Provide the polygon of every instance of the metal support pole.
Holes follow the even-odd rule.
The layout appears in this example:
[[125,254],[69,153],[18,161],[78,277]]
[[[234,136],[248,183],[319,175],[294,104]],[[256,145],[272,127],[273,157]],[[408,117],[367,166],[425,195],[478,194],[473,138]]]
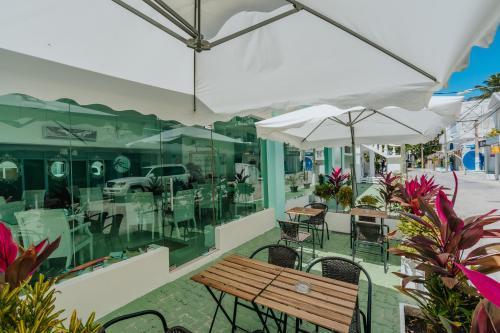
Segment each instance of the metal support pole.
[[355,137],[355,133],[354,128],[352,124],[351,112],[348,113],[349,119],[349,125],[351,136],[351,151],[352,157],[351,176],[352,190],[353,200],[352,204],[354,205],[356,201],[357,195],[357,185],[356,168],[355,163],[356,165],[356,154]]

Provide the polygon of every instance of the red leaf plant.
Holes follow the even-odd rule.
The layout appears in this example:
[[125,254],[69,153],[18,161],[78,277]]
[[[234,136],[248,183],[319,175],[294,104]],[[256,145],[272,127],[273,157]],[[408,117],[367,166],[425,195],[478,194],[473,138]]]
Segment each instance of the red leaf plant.
[[[396,288],[416,300],[419,304],[427,321],[432,323],[432,327],[439,332],[444,330],[445,326],[449,332],[465,332],[465,328],[471,326],[471,312],[480,300],[479,294],[467,284],[467,278],[474,282],[471,274],[465,274],[461,271],[472,266],[477,274],[483,273],[488,274],[500,271],[500,266],[495,258],[500,257],[500,252],[493,251],[500,243],[492,243],[476,247],[480,240],[486,238],[500,238],[500,229],[490,229],[484,228],[500,220],[500,216],[495,214],[496,210],[477,216],[473,216],[463,219],[458,217],[453,207],[456,196],[456,188],[451,202],[443,191],[438,189],[433,205],[429,202],[430,198],[426,195],[416,196],[417,204],[417,213],[402,212],[403,216],[425,228],[426,234],[418,235],[404,239],[400,248],[391,248],[388,252],[415,260],[418,264],[416,268],[424,272],[425,276],[413,276],[397,273],[402,279],[402,285]],[[423,284],[427,291],[405,288],[409,282]],[[449,317],[443,316],[442,309],[452,309],[446,313]],[[435,187],[426,182],[427,189]],[[485,293],[478,288],[480,293]],[[456,297],[451,296],[454,292]]]
[[337,168],[333,168],[332,171],[331,175],[328,177],[329,183],[333,186],[333,190],[335,195],[336,196],[342,186],[349,179],[350,175],[349,173],[344,173],[342,172],[342,168],[338,167]]
[[[444,189],[444,187],[435,183],[433,176],[429,178],[425,175],[422,175],[419,179],[416,175],[412,180],[406,180],[404,184],[398,184],[398,192],[393,196],[392,200],[399,203],[408,211],[419,216],[423,216],[424,214],[420,207],[420,199],[431,204],[433,199],[438,192]],[[453,173],[456,183],[456,174]],[[455,189],[455,195],[456,193],[456,187]]]
[[0,289],[4,284],[8,284],[12,287],[16,287],[34,273],[40,266],[57,248],[60,242],[60,236],[52,242],[45,240],[36,245],[30,245],[26,250],[15,242],[9,229],[2,223],[0,223]]
[[485,299],[481,300],[475,309],[472,320],[470,333],[500,333],[500,283],[489,277],[477,271],[469,269],[456,263],[457,266],[477,289],[479,292]]
[[380,173],[381,179],[378,180],[379,187],[378,191],[380,196],[381,197],[385,207],[386,212],[393,201],[393,199],[398,190],[398,181],[402,178],[398,175],[394,175],[391,171],[386,173]]

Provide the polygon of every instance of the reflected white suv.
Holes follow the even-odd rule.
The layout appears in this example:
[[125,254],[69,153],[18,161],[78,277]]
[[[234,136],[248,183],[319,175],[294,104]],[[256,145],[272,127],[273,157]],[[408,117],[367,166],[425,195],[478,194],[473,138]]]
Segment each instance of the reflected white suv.
[[109,196],[122,196],[132,192],[143,192],[148,190],[151,178],[156,177],[161,180],[162,183],[166,188],[170,182],[170,179],[179,180],[188,185],[190,175],[186,167],[181,164],[165,164],[161,165],[155,165],[142,168],[142,177],[126,177],[107,181],[105,186],[103,189],[103,194]]

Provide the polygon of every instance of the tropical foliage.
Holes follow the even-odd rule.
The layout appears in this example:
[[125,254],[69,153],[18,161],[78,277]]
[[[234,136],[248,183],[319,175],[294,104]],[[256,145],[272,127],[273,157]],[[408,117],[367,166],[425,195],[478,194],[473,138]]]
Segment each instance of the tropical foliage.
[[373,195],[366,195],[358,199],[358,204],[363,205],[368,205],[376,207],[380,202],[379,198]]
[[482,94],[477,98],[483,99],[491,97],[492,94],[496,92],[500,92],[500,73],[497,73],[492,75],[485,81],[484,81],[482,85],[478,85],[474,87],[478,89]]
[[[487,274],[500,271],[500,265],[492,258],[500,256],[500,252],[490,252],[498,243],[477,246],[482,238],[500,238],[500,229],[485,228],[500,220],[500,216],[494,215],[495,210],[479,216],[473,216],[463,219],[458,217],[453,207],[457,191],[457,186],[451,202],[441,188],[432,182],[427,181],[405,187],[406,193],[411,203],[405,202],[412,212],[403,212],[406,217],[426,229],[426,233],[408,237],[402,241],[402,247],[389,249],[391,253],[413,259],[418,263],[417,268],[425,272],[425,277],[419,276],[410,276],[399,273],[395,273],[402,278],[402,285],[397,287],[402,292],[418,302],[427,321],[432,330],[436,332],[467,332],[472,325],[471,320],[476,307],[481,299],[480,295],[488,297],[478,286],[481,295],[467,283],[468,279],[472,281],[470,274]],[[423,284],[427,291],[406,288],[409,282]],[[429,193],[436,193],[434,197],[430,197]],[[484,309],[479,313],[484,317]]]
[[393,198],[398,190],[398,186],[397,185],[401,177],[390,172],[380,174],[381,178],[378,182],[379,186],[378,191],[384,205],[386,212],[390,207],[393,202]]
[[342,172],[342,168],[338,167],[332,169],[332,173],[331,174],[328,178],[329,183],[332,185],[334,194],[336,196],[342,186],[349,180],[350,174],[348,173],[344,173]]
[[0,332],[13,333],[96,333],[100,331],[100,325],[94,323],[94,314],[92,314],[84,324],[74,312],[67,328],[63,325],[62,311],[55,311],[55,291],[53,287],[56,280],[45,280],[44,275],[39,275],[38,281],[31,281],[33,274],[40,266],[59,246],[60,237],[52,242],[45,240],[37,245],[30,245],[26,250],[15,242],[10,231],[4,224],[0,222],[0,328]]
[[351,207],[352,203],[352,198],[353,194],[352,189],[350,186],[344,185],[339,190],[337,194],[337,201],[342,207],[347,208]]
[[[393,195],[391,200],[398,203],[407,211],[419,216],[423,216],[424,212],[420,208],[420,201],[432,203],[433,199],[438,192],[444,189],[443,187],[435,183],[433,176],[429,178],[425,175],[422,175],[419,179],[416,175],[413,179],[406,180],[404,184],[397,184],[398,191]],[[455,181],[457,176],[454,173]]]

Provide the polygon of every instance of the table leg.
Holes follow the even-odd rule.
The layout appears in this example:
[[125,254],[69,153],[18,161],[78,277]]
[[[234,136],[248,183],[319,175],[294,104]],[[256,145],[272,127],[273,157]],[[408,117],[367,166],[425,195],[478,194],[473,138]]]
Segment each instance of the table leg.
[[296,318],[295,323],[295,332],[298,333],[300,332],[300,319],[298,318]]
[[263,326],[263,328],[264,332],[269,333],[270,333],[270,331],[265,320],[264,319],[257,304],[253,302],[252,303],[255,311],[256,311],[259,318]]
[[231,326],[235,326],[234,325],[232,320],[222,305],[222,300],[224,296],[225,293],[221,292],[219,299],[210,288],[211,287],[205,286],[211,295],[214,300],[217,304],[216,310],[214,314],[209,332],[210,333],[213,327],[218,310],[220,308],[227,320],[230,322]]

